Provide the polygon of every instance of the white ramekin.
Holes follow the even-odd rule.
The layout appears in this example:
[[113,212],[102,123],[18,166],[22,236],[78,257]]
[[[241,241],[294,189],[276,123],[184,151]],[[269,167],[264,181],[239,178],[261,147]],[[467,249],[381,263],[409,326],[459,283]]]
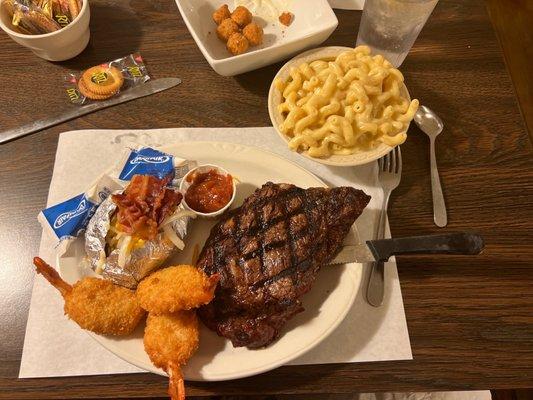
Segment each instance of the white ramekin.
[[196,172],[202,173],[207,172],[214,169],[220,174],[225,175],[230,175],[228,171],[218,166],[211,164],[205,164],[197,167],[189,171],[183,178],[180,184],[180,190],[183,194],[183,198],[182,203],[186,209],[191,211],[201,217],[212,218],[220,215],[226,211],[231,205],[234,201],[236,196],[236,182],[233,178],[233,193],[231,198],[229,202],[221,209],[217,211],[210,213],[205,213],[199,212],[191,208],[186,202],[185,195],[191,183],[187,181],[188,176]]
[[0,0],[0,27],[16,42],[29,49],[38,56],[49,61],[61,61],[73,58],[79,54],[84,50],[88,43],[90,35],[89,26],[90,15],[89,0],[84,0],[79,15],[69,24],[65,27],[57,31],[45,34],[37,35],[30,35],[19,33],[11,29],[11,20],[5,8]]

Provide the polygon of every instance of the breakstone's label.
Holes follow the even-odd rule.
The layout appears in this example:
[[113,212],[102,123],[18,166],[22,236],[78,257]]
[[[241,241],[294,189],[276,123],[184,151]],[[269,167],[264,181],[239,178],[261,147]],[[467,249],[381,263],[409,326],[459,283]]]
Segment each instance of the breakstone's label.
[[43,214],[56,236],[60,239],[67,237],[77,236],[83,230],[94,213],[98,204],[94,203],[83,193],[64,202],[43,210]]
[[174,167],[173,156],[164,153],[151,148],[142,148],[138,150],[132,150],[122,170],[119,175],[119,179],[129,181],[133,176],[138,174],[143,175],[152,175],[161,179],[169,177],[169,175],[172,180],[174,176]]

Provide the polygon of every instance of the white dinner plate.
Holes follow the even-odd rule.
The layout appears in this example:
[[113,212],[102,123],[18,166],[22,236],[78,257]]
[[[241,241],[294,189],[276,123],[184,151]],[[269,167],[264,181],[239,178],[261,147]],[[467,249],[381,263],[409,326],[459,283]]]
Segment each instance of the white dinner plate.
[[[360,285],[362,270],[356,263],[323,267],[312,290],[301,299],[306,310],[290,320],[283,329],[280,339],[266,348],[255,350],[233,347],[230,341],[220,337],[202,325],[199,349],[183,370],[186,380],[217,381],[246,377],[271,370],[296,358],[320,343],[340,324],[353,304]],[[216,164],[226,169],[240,181],[234,207],[240,206],[244,198],[267,181],[292,183],[304,188],[326,186],[319,178],[297,165],[272,153],[255,148],[236,144],[212,142],[184,142],[161,148],[167,153],[205,163]],[[106,348],[123,359],[141,368],[165,376],[163,371],[153,366],[144,351],[142,338],[144,327],[143,322],[132,335],[120,338],[103,336],[90,333],[93,338]],[[57,261],[62,277],[71,284],[88,273],[78,267],[84,254],[82,237]],[[197,243],[201,247],[208,236],[213,220],[193,220],[186,241],[186,249],[173,258],[168,265],[178,263],[190,263],[193,249]],[[347,240],[358,241],[355,224]]]

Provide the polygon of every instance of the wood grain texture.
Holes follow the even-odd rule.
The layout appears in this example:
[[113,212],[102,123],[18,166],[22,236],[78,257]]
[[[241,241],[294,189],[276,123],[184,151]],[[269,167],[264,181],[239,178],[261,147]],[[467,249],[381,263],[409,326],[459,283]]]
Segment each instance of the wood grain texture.
[[486,0],[487,6],[494,28],[501,43],[507,66],[512,78],[523,116],[529,131],[530,137],[533,141],[533,3],[529,0]]
[[[441,0],[402,67],[411,95],[435,110],[445,122],[445,130],[437,141],[437,154],[450,221],[446,231],[474,230],[484,235],[487,245],[485,253],[477,258],[451,257],[446,258],[406,257],[399,260],[399,270],[414,359],[410,361],[284,367],[252,378],[218,383],[188,383],[188,393],[193,396],[260,394],[335,394],[378,391],[418,391],[528,387],[533,381],[533,189],[532,148],[524,127],[502,55],[483,1]],[[149,2],[142,0],[92,0],[91,45],[77,58],[66,63],[45,63],[0,33],[1,96],[0,127],[14,127],[69,107],[61,86],[62,75],[69,70],[77,70],[140,50],[154,77],[179,76],[185,83],[174,89],[92,114],[0,147],[0,326],[0,399],[118,398],[151,398],[166,395],[166,379],[150,374],[17,380],[33,274],[30,258],[37,253],[40,233],[36,217],[46,200],[59,133],[74,129],[101,128],[162,128],[186,126],[268,126],[267,90],[281,63],[233,78],[220,77],[210,69],[191,37],[171,0]],[[404,170],[401,186],[393,193],[389,215],[394,236],[444,232],[433,225],[430,188],[428,139],[413,126],[408,142],[403,146]],[[336,11],[340,25],[325,44],[354,46],[360,12]]]

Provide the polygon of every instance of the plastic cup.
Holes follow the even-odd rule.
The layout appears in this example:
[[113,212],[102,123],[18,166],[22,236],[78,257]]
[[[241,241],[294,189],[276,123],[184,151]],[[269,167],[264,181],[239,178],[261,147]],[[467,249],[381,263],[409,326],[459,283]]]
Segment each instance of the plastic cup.
[[359,29],[357,40],[357,45],[368,45],[375,54],[381,54],[397,68],[401,65],[437,3],[439,0],[366,0]]

